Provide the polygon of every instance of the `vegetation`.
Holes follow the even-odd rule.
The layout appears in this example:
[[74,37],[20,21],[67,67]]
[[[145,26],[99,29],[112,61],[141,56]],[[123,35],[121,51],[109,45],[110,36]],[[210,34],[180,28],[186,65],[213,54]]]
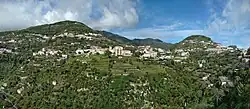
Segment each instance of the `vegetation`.
[[82,23],[74,21],[61,21],[63,22],[59,22],[52,24],[48,24],[32,27],[22,30],[19,32],[33,33],[49,35],[56,35],[61,34],[65,32],[69,32],[77,34],[88,32],[93,32],[93,30],[87,26]]
[[134,39],[133,42],[135,45],[145,45],[143,46],[148,45],[149,45],[156,48],[171,49],[173,45],[169,43],[166,43],[158,39],[147,38],[145,39]]
[[212,39],[208,37],[201,35],[194,35],[190,36],[184,39],[183,41],[190,40],[199,41],[203,41],[207,42],[212,41]]
[[[39,26],[17,31],[1,33],[0,40],[7,43],[0,43],[0,48],[12,49],[11,53],[6,52],[0,53],[0,108],[21,108],[25,109],[42,108],[77,108],[112,109],[123,108],[157,108],[177,109],[181,108],[202,109],[248,109],[250,105],[250,70],[248,66],[238,58],[241,54],[241,50],[229,51],[218,53],[207,52],[204,50],[190,52],[189,57],[181,62],[176,62],[172,59],[156,59],[152,58],[146,59],[142,59],[137,56],[125,57],[113,56],[108,52],[102,55],[98,54],[92,55],[75,55],[75,51],[79,48],[89,48],[89,46],[101,46],[128,45],[122,41],[118,41],[107,36],[100,37],[89,40],[73,37],[58,37],[52,40],[53,34],[66,33],[65,29],[77,33],[93,31],[97,33],[100,32],[89,29],[85,26],[76,22],[67,21],[53,24],[51,26],[50,33],[47,29],[48,25]],[[60,50],[61,52],[55,55],[32,55],[43,48],[46,50]],[[198,47],[191,44],[179,44],[172,49],[186,49]],[[209,40],[201,36],[194,36],[184,40]],[[46,39],[30,33],[37,33],[45,35],[49,34],[50,38]],[[145,39],[152,41],[162,43],[161,41],[153,39]],[[7,42],[12,39],[17,42]],[[63,53],[68,58],[62,58]],[[200,43],[199,47],[206,47]],[[78,27],[87,29],[76,29]]]

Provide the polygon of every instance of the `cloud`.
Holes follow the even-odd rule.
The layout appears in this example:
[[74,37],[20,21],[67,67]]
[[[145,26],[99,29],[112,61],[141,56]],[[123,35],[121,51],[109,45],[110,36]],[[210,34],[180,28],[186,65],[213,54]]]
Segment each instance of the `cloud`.
[[107,29],[123,27],[130,27],[134,25],[138,22],[138,17],[135,6],[134,2],[131,1],[133,0],[108,0],[108,2],[100,2],[99,5],[101,9],[101,11],[102,17],[96,21],[95,20],[92,24],[94,28],[98,28],[107,27]]
[[227,45],[236,44],[240,46],[246,48],[244,47],[250,46],[249,40],[250,28],[250,0],[209,0],[210,10],[211,14],[209,18],[207,26],[204,31],[205,31],[205,33],[209,35],[216,36],[215,39],[220,42]]
[[[127,0],[118,0],[120,1],[114,0],[2,0],[0,3],[0,13],[1,17],[0,22],[0,30],[4,30],[17,29],[24,28],[33,25],[49,23],[65,20],[74,20],[82,22],[87,24],[94,28],[98,29],[102,29],[123,28],[130,27],[134,25],[138,22],[138,17],[136,9],[136,5],[137,1]],[[93,18],[93,14],[99,13],[98,17]]]
[[[243,31],[249,29],[250,29],[250,0],[227,0],[227,1],[224,7],[221,11],[219,10],[215,11],[216,10],[215,8],[211,8],[211,10],[215,10],[213,11],[211,11],[211,17],[210,15],[211,20],[208,24],[207,31],[208,33],[212,33],[212,34],[221,32],[225,32],[225,31],[229,32],[229,31],[233,33],[234,32]],[[216,5],[215,3],[214,5]]]

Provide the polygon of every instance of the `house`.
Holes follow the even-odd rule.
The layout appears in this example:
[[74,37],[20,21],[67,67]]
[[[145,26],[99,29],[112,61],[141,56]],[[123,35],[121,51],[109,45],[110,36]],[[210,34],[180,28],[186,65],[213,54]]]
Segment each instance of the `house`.
[[175,60],[173,61],[175,62],[181,62],[182,60],[177,59]]
[[188,56],[189,54],[189,52],[181,52],[181,56]]
[[84,54],[84,50],[79,49],[74,52],[78,55],[80,55]]
[[176,49],[175,52],[180,53],[180,52],[184,52],[184,50],[182,49]]
[[161,53],[164,53],[164,50],[160,48],[158,48],[157,51]]
[[12,40],[7,41],[10,43],[16,43],[16,41],[12,39]]
[[153,58],[157,57],[157,54],[159,53],[152,51],[147,51],[141,56],[144,58]]
[[129,50],[123,50],[125,49],[121,46],[115,46],[112,50],[112,47],[108,47],[110,48],[108,49],[113,55],[118,56],[132,56],[133,53]]
[[74,36],[80,38],[85,38],[86,36],[82,34],[78,34]]
[[91,33],[85,33],[86,36],[103,36],[101,34]]
[[69,58],[68,57],[68,55],[66,55],[62,54],[62,58],[65,59]]
[[161,59],[171,59],[175,57],[168,55],[170,56],[166,56],[164,55],[158,58]]
[[12,53],[12,50],[11,50],[4,48],[0,48],[0,54],[5,52],[8,53]]
[[123,56],[132,56],[132,52],[129,50],[124,50],[122,51],[123,53],[122,52]]
[[122,55],[123,47],[119,46],[115,46],[117,47],[113,47],[115,48],[113,49],[115,54],[115,56],[121,56]]

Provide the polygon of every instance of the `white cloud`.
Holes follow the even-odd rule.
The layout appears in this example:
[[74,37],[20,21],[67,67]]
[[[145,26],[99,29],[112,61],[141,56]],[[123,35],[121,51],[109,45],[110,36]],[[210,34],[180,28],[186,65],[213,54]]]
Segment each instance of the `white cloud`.
[[[94,28],[103,29],[121,28],[128,27],[132,26],[138,22],[138,16],[136,10],[136,1],[128,0],[88,0],[2,0],[0,3],[0,16],[1,14],[0,23],[0,30],[4,30],[17,29],[24,28],[33,25],[48,23],[51,23],[64,20],[76,20],[87,24]],[[101,14],[98,18],[93,19],[91,16],[96,12]]]
[[[205,33],[213,36],[217,36],[214,39],[219,42],[221,42],[226,45],[237,44],[237,45],[246,48],[244,47],[250,46],[249,42],[250,26],[250,0],[218,0],[218,1],[214,0],[209,0],[211,8],[211,14],[209,22],[208,20],[208,25],[206,29],[205,27]],[[221,3],[215,3],[219,1],[220,2]],[[225,2],[224,4],[222,3]]]
[[[221,12],[217,12],[220,10],[214,11],[212,11],[211,20],[208,25],[207,32],[212,34],[222,32],[226,32],[224,31],[235,33],[233,32],[244,31],[250,28],[250,0],[227,0],[227,2]],[[212,9],[210,10],[214,10],[216,9]]]
[[94,21],[91,25],[95,28],[109,27],[106,29],[121,27],[129,27],[135,25],[138,21],[138,17],[135,6],[134,2],[131,1],[133,0],[106,0],[109,2],[100,2],[99,5],[101,9],[101,11],[102,17],[96,21]]

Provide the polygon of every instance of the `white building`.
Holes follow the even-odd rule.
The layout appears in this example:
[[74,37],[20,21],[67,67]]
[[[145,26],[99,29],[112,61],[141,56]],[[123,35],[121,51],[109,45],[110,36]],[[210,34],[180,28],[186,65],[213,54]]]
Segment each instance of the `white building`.
[[132,52],[129,50],[123,50],[122,52],[123,56],[132,56]]
[[113,47],[115,48],[113,49],[115,54],[115,56],[121,56],[122,55],[123,47],[119,46],[115,46],[117,47]]
[[163,53],[165,51],[163,49],[159,48],[157,50],[158,52]]
[[189,54],[189,52],[181,52],[181,56],[188,56]]
[[11,50],[4,48],[0,48],[0,54],[5,52],[8,53],[12,53],[12,50]]
[[146,52],[141,56],[144,58],[153,58],[157,57],[157,54],[159,53],[152,51],[148,51]]
[[184,52],[184,50],[182,49],[176,49],[175,52],[179,53],[180,52]]
[[129,50],[123,50],[125,49],[121,46],[115,46],[112,50],[112,47],[109,47],[109,50],[113,55],[118,56],[132,56],[133,53]]
[[84,54],[84,50],[79,49],[74,52],[78,55]]
[[17,42],[13,39],[8,41],[10,43],[15,43]]

